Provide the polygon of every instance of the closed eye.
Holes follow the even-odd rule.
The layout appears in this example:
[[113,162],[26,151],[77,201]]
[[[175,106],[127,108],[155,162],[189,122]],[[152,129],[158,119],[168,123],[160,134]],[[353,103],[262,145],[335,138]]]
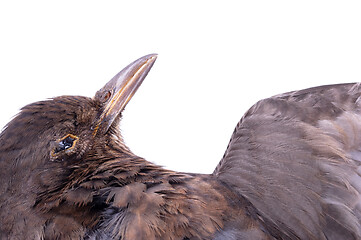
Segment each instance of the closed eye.
[[70,134],[67,135],[58,141],[57,146],[55,148],[53,153],[55,154],[68,149],[72,148],[75,144],[78,139],[78,137],[74,135]]

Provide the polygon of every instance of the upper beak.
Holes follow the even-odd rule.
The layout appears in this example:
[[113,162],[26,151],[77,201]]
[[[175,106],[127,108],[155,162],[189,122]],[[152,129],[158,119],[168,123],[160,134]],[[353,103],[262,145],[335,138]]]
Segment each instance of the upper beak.
[[140,58],[127,66],[117,74],[101,89],[97,92],[94,98],[99,101],[102,105],[102,110],[99,116],[93,126],[93,133],[94,137],[97,133],[106,133],[116,117],[120,114],[141,84],[147,75],[156,60],[157,56],[156,54],[151,54]]

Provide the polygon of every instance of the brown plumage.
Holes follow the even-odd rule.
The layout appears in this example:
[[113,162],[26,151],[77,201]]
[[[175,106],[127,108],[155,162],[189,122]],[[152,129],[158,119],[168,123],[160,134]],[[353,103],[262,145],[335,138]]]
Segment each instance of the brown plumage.
[[247,112],[237,125],[224,156],[212,174],[200,174],[182,173],[164,169],[132,153],[124,143],[118,128],[122,111],[149,71],[156,59],[156,55],[148,55],[132,63],[118,74],[91,98],[75,96],[62,96],[28,105],[5,127],[0,136],[0,239],[163,239],[167,240],[186,239],[361,239],[360,214],[361,171],[359,167],[361,158],[361,125],[360,100],[361,90],[359,84],[345,84],[319,87],[284,94],[260,101]]

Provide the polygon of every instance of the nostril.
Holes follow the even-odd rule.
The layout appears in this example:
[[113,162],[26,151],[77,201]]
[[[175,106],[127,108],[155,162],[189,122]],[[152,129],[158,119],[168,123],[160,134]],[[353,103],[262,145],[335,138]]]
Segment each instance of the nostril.
[[111,92],[109,91],[105,92],[105,93],[103,97],[103,102],[105,102],[109,100],[111,96]]

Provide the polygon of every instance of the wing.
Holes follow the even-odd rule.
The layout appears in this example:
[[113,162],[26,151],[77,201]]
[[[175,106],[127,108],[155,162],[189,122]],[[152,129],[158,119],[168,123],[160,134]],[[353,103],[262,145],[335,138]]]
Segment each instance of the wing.
[[213,174],[235,191],[249,200],[255,208],[259,217],[268,231],[277,238],[288,239],[361,239],[360,215],[361,211],[360,202],[361,184],[361,88],[359,83],[324,86],[278,95],[268,99],[262,100],[253,106],[244,116],[236,127],[224,156]]

